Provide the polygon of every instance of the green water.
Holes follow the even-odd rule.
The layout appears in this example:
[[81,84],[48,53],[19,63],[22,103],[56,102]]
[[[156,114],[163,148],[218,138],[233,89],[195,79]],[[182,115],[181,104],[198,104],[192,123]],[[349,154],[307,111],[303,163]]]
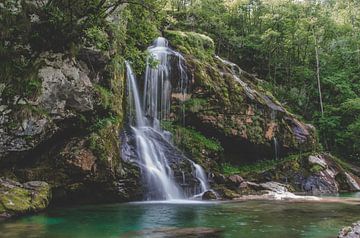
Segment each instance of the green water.
[[[236,202],[204,204],[151,204],[137,203],[85,206],[70,208],[58,208],[50,210],[45,213],[0,223],[0,237],[78,237],[82,238],[105,237],[140,237],[135,231],[143,231],[146,235],[151,230],[163,229],[170,227],[186,228],[203,227],[220,229],[222,233],[216,236],[203,236],[207,237],[282,238],[298,238],[303,237],[316,238],[335,237],[341,227],[360,219],[360,205],[340,203],[294,202],[260,201],[248,201],[244,202]],[[173,237],[163,235],[153,236],[145,235],[141,237]]]

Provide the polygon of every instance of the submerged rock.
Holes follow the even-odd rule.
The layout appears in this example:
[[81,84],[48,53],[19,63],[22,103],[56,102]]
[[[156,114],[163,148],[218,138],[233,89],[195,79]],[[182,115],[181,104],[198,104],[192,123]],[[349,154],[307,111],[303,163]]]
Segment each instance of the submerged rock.
[[46,182],[40,181],[32,181],[21,184],[21,183],[8,179],[4,178],[0,178],[0,218],[6,218],[44,210],[48,206],[51,199],[51,191],[50,186]]
[[360,236],[360,221],[357,222],[352,224],[352,226],[342,228],[339,233],[338,238],[359,238]]
[[158,238],[203,238],[207,237],[212,238],[218,238],[223,237],[222,230],[220,229],[204,227],[187,228],[165,227],[166,228],[151,229],[135,232],[131,232],[121,237],[135,237]]

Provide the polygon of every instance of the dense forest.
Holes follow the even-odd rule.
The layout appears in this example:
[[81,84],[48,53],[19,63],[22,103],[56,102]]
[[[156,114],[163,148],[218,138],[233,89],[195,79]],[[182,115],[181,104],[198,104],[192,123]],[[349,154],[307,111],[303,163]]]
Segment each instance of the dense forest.
[[[44,10],[37,12],[29,6],[19,14],[14,14],[23,1],[11,0],[0,4],[1,32],[1,82],[4,86],[1,100],[13,100],[13,95],[20,93],[23,97],[36,93],[40,84],[34,78],[25,80],[21,76],[29,73],[29,66],[36,53],[47,50],[61,51],[68,50],[74,54],[79,48],[79,41],[83,46],[91,45],[101,50],[112,50],[114,56],[130,59],[137,65],[136,70],[141,73],[146,55],[144,49],[162,30],[173,29],[199,32],[214,38],[217,54],[236,63],[249,72],[263,79],[262,86],[270,91],[291,111],[317,127],[323,148],[349,161],[359,163],[360,135],[360,47],[360,18],[360,3],[354,0],[338,1],[334,0],[318,1],[306,0],[302,1],[260,0],[183,0],[103,1],[99,0],[85,1],[34,1],[34,4],[45,4]],[[107,21],[114,11],[120,12],[118,19],[112,22]],[[29,44],[35,51],[30,54],[25,47],[18,46]]]

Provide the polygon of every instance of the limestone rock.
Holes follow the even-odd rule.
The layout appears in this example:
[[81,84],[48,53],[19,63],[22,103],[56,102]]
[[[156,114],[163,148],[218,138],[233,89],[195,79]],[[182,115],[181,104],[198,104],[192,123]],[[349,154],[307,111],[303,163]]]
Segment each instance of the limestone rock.
[[39,104],[51,114],[67,117],[70,112],[68,110],[75,110],[81,112],[92,110],[94,105],[94,99],[93,86],[89,77],[90,70],[83,64],[78,63],[75,59],[67,58],[60,54],[44,54],[40,57],[44,59],[45,65],[40,68],[38,75],[42,82],[42,93],[35,103]]
[[342,228],[339,233],[338,238],[359,238],[360,236],[360,221],[357,222],[352,224],[352,226]]
[[324,168],[327,168],[327,164],[325,160],[320,156],[316,156],[310,155],[312,156],[309,156],[308,160],[310,164],[318,165]]
[[[38,94],[25,99],[16,96],[13,104],[6,105],[0,100],[0,175],[8,173],[22,181],[40,180],[45,181],[50,185],[53,191],[53,203],[60,203],[125,201],[138,199],[141,188],[139,181],[139,171],[129,163],[121,162],[119,133],[123,121],[124,75],[122,70],[114,71],[107,54],[89,49],[82,49],[75,58],[66,53],[43,52],[33,60],[33,74],[39,84]],[[31,1],[38,6],[41,1]],[[0,93],[4,87],[0,85]]]
[[233,189],[239,188],[239,185],[240,187],[242,182],[243,184],[244,180],[241,176],[237,175],[232,175],[228,177],[227,177],[225,181],[224,180],[225,184],[230,188],[234,188]]
[[302,156],[300,155],[296,156],[291,160],[283,160],[273,167],[259,173],[254,173],[250,176],[252,180],[258,182],[262,186],[267,186],[268,181],[276,182],[287,185],[287,189],[292,192],[304,192],[310,195],[332,194],[344,191],[357,191],[360,187],[360,180],[358,177],[342,168],[331,155],[323,153],[321,154],[315,154]]
[[88,112],[94,109],[96,102],[94,87],[89,77],[89,71],[86,65],[79,62],[62,54],[55,54],[47,52],[42,54],[37,61],[42,65],[38,71],[38,76],[42,83],[40,95],[32,101],[28,100],[24,105],[18,103],[16,109],[10,110],[14,105],[1,105],[0,118],[0,127],[2,131],[0,134],[0,160],[15,152],[24,152],[29,151],[50,138],[60,130],[59,126],[63,126],[63,121],[74,117],[78,113]]
[[289,192],[287,187],[286,186],[286,185],[276,182],[273,182],[274,181],[270,182],[262,183],[260,185],[263,189],[271,191],[277,193],[281,194],[284,193]]

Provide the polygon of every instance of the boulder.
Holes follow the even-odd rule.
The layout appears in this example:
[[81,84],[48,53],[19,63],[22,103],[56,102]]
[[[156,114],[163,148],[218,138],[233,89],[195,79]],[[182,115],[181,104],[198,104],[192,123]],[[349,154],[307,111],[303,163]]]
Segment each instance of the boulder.
[[232,175],[228,177],[229,182],[233,183],[234,185],[238,185],[237,186],[241,184],[244,180],[241,176],[237,175]]
[[217,195],[214,191],[210,190],[205,192],[204,192],[202,196],[202,200],[215,200],[217,199]]
[[261,183],[260,185],[264,190],[268,190],[277,193],[282,194],[288,192],[289,192],[287,186],[283,184],[277,182],[273,182],[273,181],[271,182]]
[[252,172],[247,175],[246,179],[250,179],[257,182],[262,186],[266,185],[268,181],[276,182],[287,185],[287,189],[292,192],[304,192],[310,195],[331,194],[346,191],[358,191],[360,187],[360,180],[357,176],[346,170],[338,164],[337,159],[329,154],[323,153],[313,153],[315,154],[299,155],[294,155],[289,158],[277,162],[274,166],[260,172]]
[[48,206],[51,199],[51,191],[50,186],[46,182],[40,181],[30,181],[22,184],[18,182],[8,179],[4,178],[0,178],[0,218],[5,218],[36,212],[43,210]]
[[309,164],[313,165],[317,165],[321,166],[321,167],[326,169],[327,168],[327,164],[325,160],[320,156],[319,155],[317,156],[310,155],[308,158]]
[[338,238],[359,238],[360,236],[360,221],[357,222],[352,224],[352,226],[342,228],[339,233]]

